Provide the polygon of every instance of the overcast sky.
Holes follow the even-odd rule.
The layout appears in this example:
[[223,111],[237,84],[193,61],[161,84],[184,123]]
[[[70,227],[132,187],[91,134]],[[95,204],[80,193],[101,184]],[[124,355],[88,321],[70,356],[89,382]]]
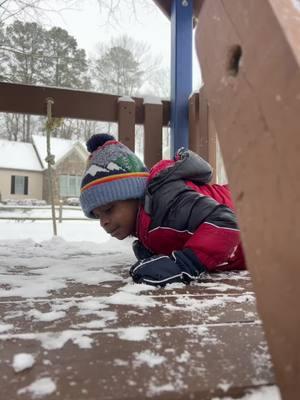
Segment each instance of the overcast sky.
[[[77,8],[62,11],[60,16],[53,17],[53,24],[61,26],[77,39],[79,47],[86,49],[88,56],[94,53],[97,43],[102,42],[109,42],[112,37],[116,37],[125,33],[139,41],[143,41],[150,45],[154,55],[160,55],[163,66],[170,67],[170,23],[166,16],[159,10],[152,0],[144,0],[145,6],[136,8],[138,14],[134,16],[130,8],[123,7],[117,22],[112,20],[107,24],[107,14],[104,9],[100,10],[98,4],[97,0],[82,0]],[[198,62],[194,56],[194,89],[199,88],[200,82]]]
[[148,43],[156,54],[161,54],[166,63],[169,63],[170,55],[170,25],[169,21],[166,17],[151,0],[144,0],[145,6],[136,8],[138,15],[133,15],[131,8],[122,7],[121,12],[123,17],[119,17],[117,22],[111,19],[107,24],[107,13],[103,7],[100,11],[97,0],[83,0],[78,7],[60,12],[61,17],[57,16],[53,17],[53,23],[62,26],[72,35],[77,38],[79,46],[85,48],[89,53],[93,51],[98,42],[105,42],[109,41],[111,37],[115,37],[125,33],[140,41],[144,41]]

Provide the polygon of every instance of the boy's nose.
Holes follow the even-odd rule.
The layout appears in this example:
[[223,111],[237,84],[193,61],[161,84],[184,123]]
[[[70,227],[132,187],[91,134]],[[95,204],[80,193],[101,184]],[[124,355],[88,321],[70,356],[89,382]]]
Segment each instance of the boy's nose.
[[101,227],[105,228],[105,227],[109,226],[109,219],[105,217],[101,217],[103,218],[100,218],[100,223]]

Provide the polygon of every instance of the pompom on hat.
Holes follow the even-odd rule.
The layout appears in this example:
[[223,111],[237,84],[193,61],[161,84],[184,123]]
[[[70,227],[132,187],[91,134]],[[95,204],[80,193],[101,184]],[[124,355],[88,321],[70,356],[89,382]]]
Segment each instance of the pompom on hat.
[[81,189],[80,200],[81,206],[85,215],[90,218],[96,218],[93,213],[93,209],[115,201],[134,199],[138,199],[144,196],[147,180],[149,174],[147,168],[137,156],[127,147],[112,136],[108,134],[95,134],[86,142],[87,150],[91,153],[88,160],[88,165],[81,182]]

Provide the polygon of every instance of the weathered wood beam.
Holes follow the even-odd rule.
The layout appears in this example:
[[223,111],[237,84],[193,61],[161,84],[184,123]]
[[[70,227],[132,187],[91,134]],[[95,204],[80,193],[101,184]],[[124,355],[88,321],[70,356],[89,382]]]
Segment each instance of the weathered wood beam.
[[154,2],[168,18],[170,18],[171,12],[171,8],[172,0],[153,0]]
[[[118,112],[119,108],[118,101],[121,96],[107,94],[62,88],[37,86],[0,82],[0,112],[22,113],[36,115],[46,115],[46,99],[50,97],[54,99],[53,112],[53,117],[62,117],[101,121],[114,122],[118,122]],[[135,124],[144,124],[144,107],[143,105],[144,99],[133,97],[135,104]],[[170,102],[163,100],[163,125],[168,126],[170,119]]]
[[299,2],[290,0],[253,0],[249,1],[233,0],[205,0],[201,9],[196,36],[196,45],[210,108],[218,133],[228,175],[236,206],[249,269],[252,276],[257,297],[258,309],[262,318],[273,360],[278,383],[284,399],[295,400],[300,399],[300,314],[298,310],[300,273],[300,188],[299,184],[300,162],[300,127],[299,123],[300,109],[300,11]]

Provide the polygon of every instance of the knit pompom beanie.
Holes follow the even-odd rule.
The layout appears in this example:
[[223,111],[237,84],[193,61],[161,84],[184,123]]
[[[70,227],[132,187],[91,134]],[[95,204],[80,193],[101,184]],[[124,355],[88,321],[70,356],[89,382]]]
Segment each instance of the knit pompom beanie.
[[87,168],[82,179],[80,199],[81,206],[85,215],[90,218],[96,218],[93,214],[93,209],[115,201],[142,198],[144,194],[149,173],[146,167],[138,157],[127,147],[112,136],[108,134],[95,134],[86,143],[87,148],[90,153]]

